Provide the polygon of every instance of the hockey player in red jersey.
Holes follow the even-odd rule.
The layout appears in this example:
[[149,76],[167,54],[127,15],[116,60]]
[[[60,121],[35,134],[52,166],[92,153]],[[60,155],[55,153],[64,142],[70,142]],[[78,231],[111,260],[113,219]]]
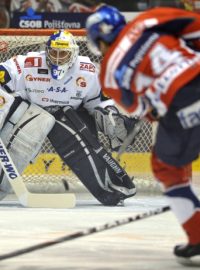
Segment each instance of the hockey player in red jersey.
[[146,117],[151,121],[155,120],[159,122],[155,145],[152,152],[152,169],[156,178],[162,183],[165,195],[169,202],[171,208],[188,237],[188,244],[175,246],[174,253],[180,262],[195,263],[200,265],[200,201],[193,191],[191,181],[191,163],[198,157],[200,149],[200,59],[199,49],[200,27],[200,15],[190,12],[173,8],[154,8],[138,15],[133,21],[126,23],[122,14],[115,7],[103,5],[87,18],[86,25],[90,47],[99,50],[104,57],[101,66],[100,78],[103,92],[112,98],[131,115],[136,115],[141,118]]

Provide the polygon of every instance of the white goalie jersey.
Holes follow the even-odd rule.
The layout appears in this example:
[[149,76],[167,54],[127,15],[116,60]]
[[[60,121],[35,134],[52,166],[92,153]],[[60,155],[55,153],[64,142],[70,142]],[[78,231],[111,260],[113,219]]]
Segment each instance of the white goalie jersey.
[[52,78],[50,70],[46,62],[46,57],[45,52],[32,52],[25,55],[19,55],[10,59],[3,63],[0,63],[0,71],[1,73],[0,82],[8,92],[13,92],[25,99],[44,108],[52,106],[70,106],[76,110],[81,104],[91,113],[93,112],[94,108],[100,104],[100,85],[98,79],[98,73],[95,66],[87,56],[79,56],[73,66],[68,71],[65,77],[59,80],[56,80]]

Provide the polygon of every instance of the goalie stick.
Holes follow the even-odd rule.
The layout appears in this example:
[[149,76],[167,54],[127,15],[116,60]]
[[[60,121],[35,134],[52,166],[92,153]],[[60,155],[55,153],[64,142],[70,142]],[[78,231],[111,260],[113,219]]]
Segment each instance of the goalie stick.
[[106,223],[102,225],[94,227],[89,228],[82,231],[80,231],[58,238],[38,244],[30,246],[26,248],[21,249],[8,253],[1,255],[0,256],[0,261],[15,257],[22,255],[41,249],[45,248],[65,242],[90,235],[96,233],[108,230],[119,226],[124,225],[153,216],[166,212],[170,210],[170,206],[163,206],[165,207],[157,208],[157,209],[142,213],[132,217],[128,217],[120,220],[116,220],[112,222]]
[[32,193],[28,191],[24,182],[13,162],[1,138],[0,139],[0,164],[7,177],[7,178],[13,189],[19,201],[23,206],[27,207],[50,208],[71,208],[75,206],[75,203],[76,199],[74,194],[73,193],[51,194],[42,194]]

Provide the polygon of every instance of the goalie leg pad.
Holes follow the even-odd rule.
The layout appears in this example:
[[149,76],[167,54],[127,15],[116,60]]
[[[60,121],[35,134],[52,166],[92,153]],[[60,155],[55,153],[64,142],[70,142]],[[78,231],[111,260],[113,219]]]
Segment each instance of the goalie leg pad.
[[[6,124],[1,133],[1,137],[7,148],[11,157],[19,172],[21,174],[31,160],[37,155],[47,135],[52,128],[55,123],[55,118],[50,114],[38,106],[33,104],[29,105],[25,102],[22,102]],[[0,180],[1,184],[0,187],[1,191],[5,193],[1,196],[5,196],[10,190],[10,185],[5,176],[2,170],[1,172]]]
[[[56,119],[61,119],[57,120],[55,125],[48,136],[55,149],[63,160],[79,178],[80,180],[93,195],[104,205],[117,205],[120,201],[132,196],[137,192],[133,183],[126,173],[98,142],[96,138],[79,118],[74,110],[71,109],[65,113],[61,111],[56,115]],[[80,129],[76,126],[81,124]],[[83,134],[83,130],[87,132]]]
[[7,116],[9,113],[11,107],[14,101],[14,97],[11,95],[7,93],[1,89],[0,90],[0,131],[3,126]]

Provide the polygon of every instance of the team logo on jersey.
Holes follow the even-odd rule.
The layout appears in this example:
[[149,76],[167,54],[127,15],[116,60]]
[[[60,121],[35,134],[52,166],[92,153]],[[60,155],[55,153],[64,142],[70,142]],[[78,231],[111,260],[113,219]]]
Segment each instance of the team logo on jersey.
[[0,97],[0,108],[2,108],[5,104],[6,102],[5,97],[1,96]]
[[21,74],[22,72],[22,71],[16,57],[13,57],[13,61],[15,64],[17,68],[18,74]]
[[80,62],[80,70],[85,70],[91,72],[95,72],[95,67],[92,63]]
[[78,86],[83,88],[87,86],[87,85],[86,81],[84,77],[78,77],[76,80],[77,87]]
[[29,81],[44,82],[50,82],[51,79],[50,78],[40,77],[34,77],[30,74],[29,73],[26,77],[26,80]]
[[24,64],[24,68],[37,67],[41,67],[42,63],[42,58],[40,57],[27,57]]

